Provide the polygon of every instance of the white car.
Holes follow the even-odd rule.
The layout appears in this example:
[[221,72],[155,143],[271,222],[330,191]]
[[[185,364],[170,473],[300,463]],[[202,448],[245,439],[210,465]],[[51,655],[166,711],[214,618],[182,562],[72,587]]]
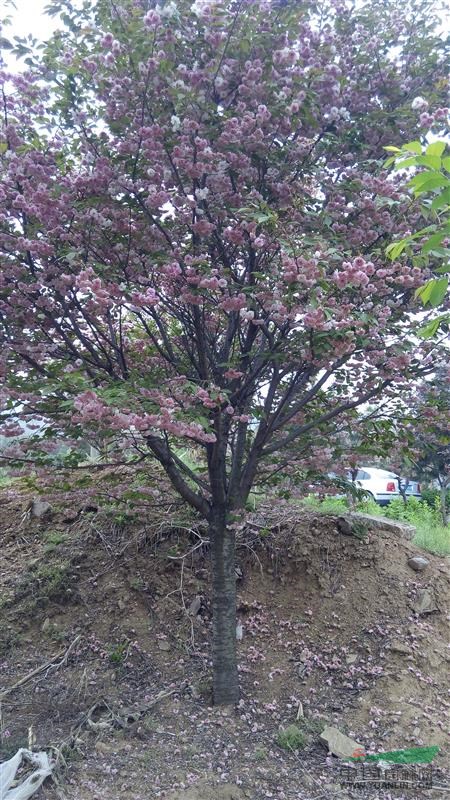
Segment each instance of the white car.
[[393,472],[377,468],[364,466],[359,469],[355,481],[357,487],[365,490],[370,493],[375,501],[382,506],[388,505],[393,499],[401,497],[400,488],[405,489],[405,496],[421,499],[421,489],[420,484],[416,481],[399,476]]

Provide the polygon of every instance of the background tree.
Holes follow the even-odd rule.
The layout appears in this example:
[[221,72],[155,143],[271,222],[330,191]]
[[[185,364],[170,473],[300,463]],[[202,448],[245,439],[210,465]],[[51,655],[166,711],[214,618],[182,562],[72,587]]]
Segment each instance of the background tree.
[[447,492],[450,485],[450,373],[447,365],[443,364],[435,373],[432,380],[425,381],[417,387],[411,402],[411,407],[402,427],[403,449],[404,459],[408,460],[417,475],[425,482],[431,482],[439,487],[440,514],[444,527],[448,524]]
[[[440,277],[431,277],[422,285],[416,289],[416,296],[428,310],[426,321],[419,330],[419,334],[424,338],[434,337],[441,329],[447,334],[450,317],[448,311],[437,316],[433,309],[439,307],[449,309],[449,293],[448,295],[450,264],[450,250],[448,246],[450,234],[450,153],[446,140],[437,140],[424,145],[418,140],[405,144],[400,148],[392,146],[384,148],[394,154],[386,160],[385,167],[394,164],[394,170],[414,170],[415,174],[408,182],[408,186],[414,198],[419,202],[423,214],[428,224],[424,227],[390,244],[386,249],[387,254],[394,260],[403,255],[408,257],[415,266],[426,268],[431,262]],[[422,107],[426,105],[424,98],[418,98]],[[447,122],[443,117],[442,126]],[[424,119],[429,115],[424,112]]]
[[[417,95],[430,104],[424,131],[444,114],[446,64],[442,41],[435,35],[429,2],[410,2],[401,11],[391,2],[355,6],[341,2],[272,4],[263,0],[151,4],[126,0],[118,6],[108,0],[76,10],[68,0],[50,4],[50,13],[61,14],[62,28],[42,51],[27,53],[29,72],[13,76],[3,69],[3,139],[1,147],[0,250],[0,337],[4,432],[14,435],[17,416],[46,424],[45,436],[12,444],[8,457],[52,464],[51,452],[62,440],[73,443],[68,463],[77,464],[77,440],[100,439],[112,459],[156,457],[181,497],[208,521],[212,563],[214,699],[220,703],[238,700],[235,634],[234,522],[257,481],[279,472],[293,442],[314,441],[319,452],[333,436],[337,419],[378,396],[395,397],[418,373],[426,371],[433,346],[409,334],[415,289],[423,280],[420,268],[385,258],[386,242],[420,224],[420,211],[412,208],[400,178],[379,174],[385,146],[421,135]],[[178,455],[180,444],[190,441],[201,455],[195,471]]]

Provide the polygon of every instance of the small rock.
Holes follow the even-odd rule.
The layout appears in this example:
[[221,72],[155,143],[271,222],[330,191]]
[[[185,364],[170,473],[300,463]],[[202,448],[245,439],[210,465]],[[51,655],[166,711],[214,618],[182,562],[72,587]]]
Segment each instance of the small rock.
[[201,596],[197,595],[193,600],[190,605],[188,610],[188,614],[191,616],[196,616],[201,608],[202,600]]
[[338,517],[337,522],[338,530],[345,535],[354,535],[359,536],[364,526],[367,530],[384,531],[390,532],[401,538],[411,540],[414,536],[417,530],[414,526],[404,522],[395,521],[385,517],[373,517],[367,514],[355,512]]
[[101,753],[110,753],[112,748],[111,749],[111,745],[106,743],[102,741],[97,741],[94,746],[97,751]]
[[50,515],[52,508],[51,504],[45,501],[38,499],[34,499],[31,503],[30,510],[30,516],[37,519],[41,519],[46,516]]
[[393,652],[398,653],[404,655],[410,655],[412,652],[411,648],[407,645],[398,640],[394,640],[389,646],[389,649]]
[[358,657],[358,655],[354,653],[349,653],[346,658],[346,663],[350,665],[351,664],[355,663]]
[[230,717],[234,715],[235,711],[235,707],[232,705],[225,705],[227,706],[222,706],[220,710],[221,716]]
[[353,740],[342,733],[335,727],[331,726],[326,726],[320,735],[320,742],[325,745],[332,754],[340,758],[347,759],[351,758],[356,750],[363,749],[362,745]]
[[158,648],[162,651],[168,651],[171,649],[170,644],[167,640],[159,640],[158,643]]
[[412,606],[413,610],[419,615],[426,614],[430,614],[438,610],[435,602],[433,597],[431,593],[428,589],[423,589],[419,591],[416,599]]
[[421,556],[415,556],[408,559],[408,566],[415,571],[420,572],[424,570],[428,566],[430,562],[425,558]]
[[[431,651],[427,653],[427,660],[431,667],[433,668],[437,668],[441,667],[443,659],[441,655],[439,653]],[[445,664],[444,667],[445,669]]]
[[303,648],[299,655],[299,659],[302,663],[306,663],[309,659],[311,656],[311,652],[307,649],[309,648]]
[[125,610],[127,606],[123,599],[119,599],[117,604],[119,609],[119,610],[123,611]]
[[47,617],[43,623],[41,627],[41,631],[44,632],[45,632],[49,629],[51,622],[50,624],[50,619]]

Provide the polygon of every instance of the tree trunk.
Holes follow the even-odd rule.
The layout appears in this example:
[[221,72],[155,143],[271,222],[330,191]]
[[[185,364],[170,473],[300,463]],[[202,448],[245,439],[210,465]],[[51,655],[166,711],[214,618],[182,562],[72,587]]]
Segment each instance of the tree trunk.
[[213,699],[215,704],[236,704],[239,698],[239,689],[236,650],[236,586],[235,563],[235,532],[227,529],[225,508],[213,508],[210,516],[209,533],[211,548],[212,578],[213,634],[212,656],[213,662]]
[[447,486],[440,486],[440,509],[443,526],[447,526],[448,522],[447,499],[446,497],[447,493]]

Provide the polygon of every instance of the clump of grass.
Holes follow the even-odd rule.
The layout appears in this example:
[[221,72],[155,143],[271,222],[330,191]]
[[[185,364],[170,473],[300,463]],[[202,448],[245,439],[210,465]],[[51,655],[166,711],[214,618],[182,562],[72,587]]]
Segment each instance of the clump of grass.
[[20,636],[12,627],[5,624],[6,625],[0,625],[0,657],[4,656],[20,644]]
[[129,582],[131,588],[136,591],[141,591],[143,590],[145,586],[144,582],[142,578],[138,576],[131,578]]
[[109,655],[109,659],[111,663],[117,666],[123,666],[128,650],[129,642],[123,642],[110,648]]
[[[66,562],[56,564],[35,564],[20,579],[15,588],[14,597],[14,602],[21,601],[28,597],[28,612],[32,611],[37,607],[44,607],[51,601],[68,602],[73,595],[73,591],[71,587],[72,582],[69,573],[69,566]],[[23,611],[26,606],[22,606]]]
[[36,578],[42,589],[42,593],[46,595],[49,599],[63,599],[67,594],[68,565],[64,563],[63,564],[45,565],[41,566],[36,573]]
[[67,541],[67,535],[63,533],[56,531],[50,531],[45,534],[44,540],[46,544],[44,550],[47,553],[53,552],[57,547]]
[[346,500],[342,498],[329,497],[322,500],[316,497],[310,495],[303,500],[307,505],[324,513],[335,514],[339,514],[347,512],[349,509]]
[[314,719],[308,717],[299,717],[297,724],[304,731],[314,737],[319,735],[323,729],[326,722],[322,717]]
[[267,749],[263,747],[257,747],[254,752],[254,756],[255,760],[259,761],[263,761],[266,760],[268,753]]
[[283,749],[288,750],[296,750],[303,749],[306,743],[306,737],[304,732],[295,724],[291,724],[285,728],[282,728],[277,735],[276,740],[277,745]]
[[[373,499],[367,499],[357,502],[353,510],[374,516],[384,516],[390,519],[406,522],[416,527],[417,532],[413,541],[418,546],[425,550],[438,555],[450,555],[450,526],[442,526],[438,503],[433,506],[428,502],[410,496],[405,504],[401,498],[395,498],[387,506],[381,507]],[[345,498],[326,498],[321,501],[316,497],[310,496],[304,500],[309,506],[325,513],[336,514],[344,513],[350,510]]]
[[450,555],[450,528],[442,526],[427,527],[423,526],[417,526],[417,532],[413,540],[413,543],[425,550],[438,555]]

